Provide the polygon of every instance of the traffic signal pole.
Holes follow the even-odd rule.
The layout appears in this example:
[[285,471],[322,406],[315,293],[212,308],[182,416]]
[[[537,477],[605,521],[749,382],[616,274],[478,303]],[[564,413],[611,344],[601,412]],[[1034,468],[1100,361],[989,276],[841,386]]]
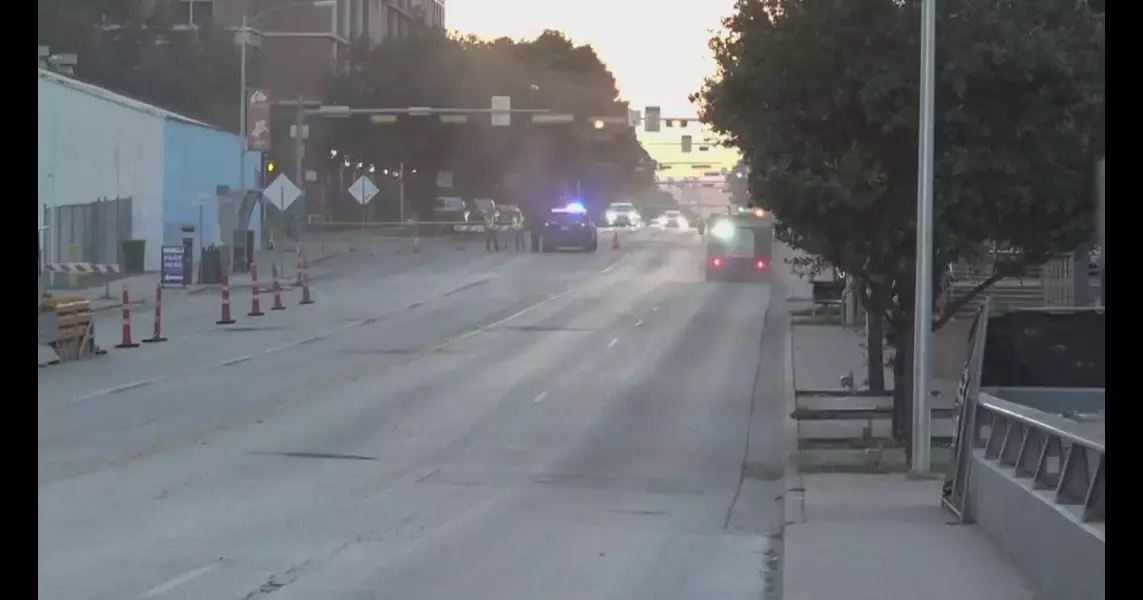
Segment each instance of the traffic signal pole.
[[306,183],[303,163],[305,148],[306,131],[304,127],[304,105],[303,97],[299,94],[295,112],[295,127],[294,170],[297,183],[303,191],[302,195],[297,199],[300,204],[299,211],[301,222],[297,232],[299,237],[308,217],[306,206],[307,195],[305,191],[307,187]]

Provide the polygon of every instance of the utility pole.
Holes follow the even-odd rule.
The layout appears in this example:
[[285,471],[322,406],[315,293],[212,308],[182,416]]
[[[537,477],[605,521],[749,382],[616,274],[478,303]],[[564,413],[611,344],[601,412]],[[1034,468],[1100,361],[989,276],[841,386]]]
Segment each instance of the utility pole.
[[405,221],[405,163],[402,161],[399,166],[399,175],[398,179],[399,187],[399,219],[403,224]]
[[301,229],[304,225],[307,218],[306,203],[306,184],[303,163],[305,148],[305,140],[307,132],[304,126],[304,112],[303,97],[299,94],[296,105],[295,124],[294,170],[296,180],[303,193],[298,199],[300,209],[296,211],[300,220],[297,232],[300,239]]
[[935,49],[935,0],[924,0],[922,4],[921,25],[921,96],[918,157],[918,185],[916,231],[916,266],[915,279],[913,359],[913,401],[911,471],[918,475],[928,475],[931,467],[931,438],[930,431],[931,417],[929,404],[931,368],[933,272],[933,179],[934,145]]
[[240,156],[239,185],[240,190],[245,190],[245,170],[247,146],[247,110],[248,106],[247,89],[247,48],[249,32],[247,18],[245,13],[242,18],[241,27],[239,34],[240,44],[240,103],[239,152]]

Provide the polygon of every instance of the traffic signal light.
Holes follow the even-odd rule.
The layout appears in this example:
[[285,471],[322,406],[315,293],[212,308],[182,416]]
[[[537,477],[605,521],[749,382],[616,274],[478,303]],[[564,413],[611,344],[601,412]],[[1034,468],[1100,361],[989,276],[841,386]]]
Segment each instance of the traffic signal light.
[[692,136],[688,135],[684,135],[682,138],[682,145],[681,149],[683,153],[688,153],[692,152]]
[[263,189],[272,182],[276,169],[276,165],[273,159],[266,154],[262,153],[262,162],[259,174],[259,187]]

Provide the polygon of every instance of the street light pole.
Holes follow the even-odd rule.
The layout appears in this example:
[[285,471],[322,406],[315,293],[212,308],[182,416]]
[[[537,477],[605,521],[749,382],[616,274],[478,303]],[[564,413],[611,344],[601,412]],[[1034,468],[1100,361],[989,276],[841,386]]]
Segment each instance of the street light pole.
[[245,170],[247,147],[247,95],[246,91],[247,85],[247,47],[249,31],[247,17],[243,15],[239,34],[240,42],[240,129],[239,133],[240,141],[240,154],[239,189],[245,189]]
[[933,194],[935,66],[935,0],[923,0],[921,19],[921,95],[918,160],[918,188],[916,236],[916,257],[913,352],[913,369],[912,470],[914,474],[925,475],[931,471],[931,416],[929,406],[931,367],[933,275]]
[[399,166],[399,219],[403,224],[405,221],[405,163],[401,162]]

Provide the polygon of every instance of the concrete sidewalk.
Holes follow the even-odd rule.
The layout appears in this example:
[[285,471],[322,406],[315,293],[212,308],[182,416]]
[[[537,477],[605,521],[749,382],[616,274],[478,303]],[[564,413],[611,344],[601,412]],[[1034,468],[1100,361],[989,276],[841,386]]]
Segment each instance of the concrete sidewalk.
[[[861,441],[862,436],[888,437],[889,421],[843,421],[795,422],[791,418],[787,432],[791,459],[788,464],[783,574],[784,600],[1031,600],[1037,597],[1029,582],[977,526],[950,525],[953,515],[940,506],[943,479],[916,480],[904,474],[827,472],[799,473],[801,463],[812,463],[823,470],[869,462],[869,451],[860,445],[802,452],[801,447],[813,438]],[[865,378],[864,332],[836,326],[806,326],[792,326],[787,358],[786,389],[788,409],[803,408],[865,408],[864,404],[884,405],[884,401],[841,393],[800,399],[795,390],[840,391],[839,377],[852,370],[859,385]],[[937,385],[945,395],[933,405],[948,406],[955,391],[955,379],[941,378],[958,373],[968,346],[960,339],[967,332],[951,329],[944,334],[957,339],[934,339]],[[808,305],[789,292],[791,310]],[[934,420],[934,435],[949,434],[945,425]],[[888,386],[892,384],[891,373],[886,373]]]
[[911,480],[902,475],[817,474],[801,477],[802,492],[795,487],[788,496],[785,541],[784,600],[1034,600],[1037,596],[1028,582],[978,527],[951,525],[952,516],[940,506],[941,481]]

